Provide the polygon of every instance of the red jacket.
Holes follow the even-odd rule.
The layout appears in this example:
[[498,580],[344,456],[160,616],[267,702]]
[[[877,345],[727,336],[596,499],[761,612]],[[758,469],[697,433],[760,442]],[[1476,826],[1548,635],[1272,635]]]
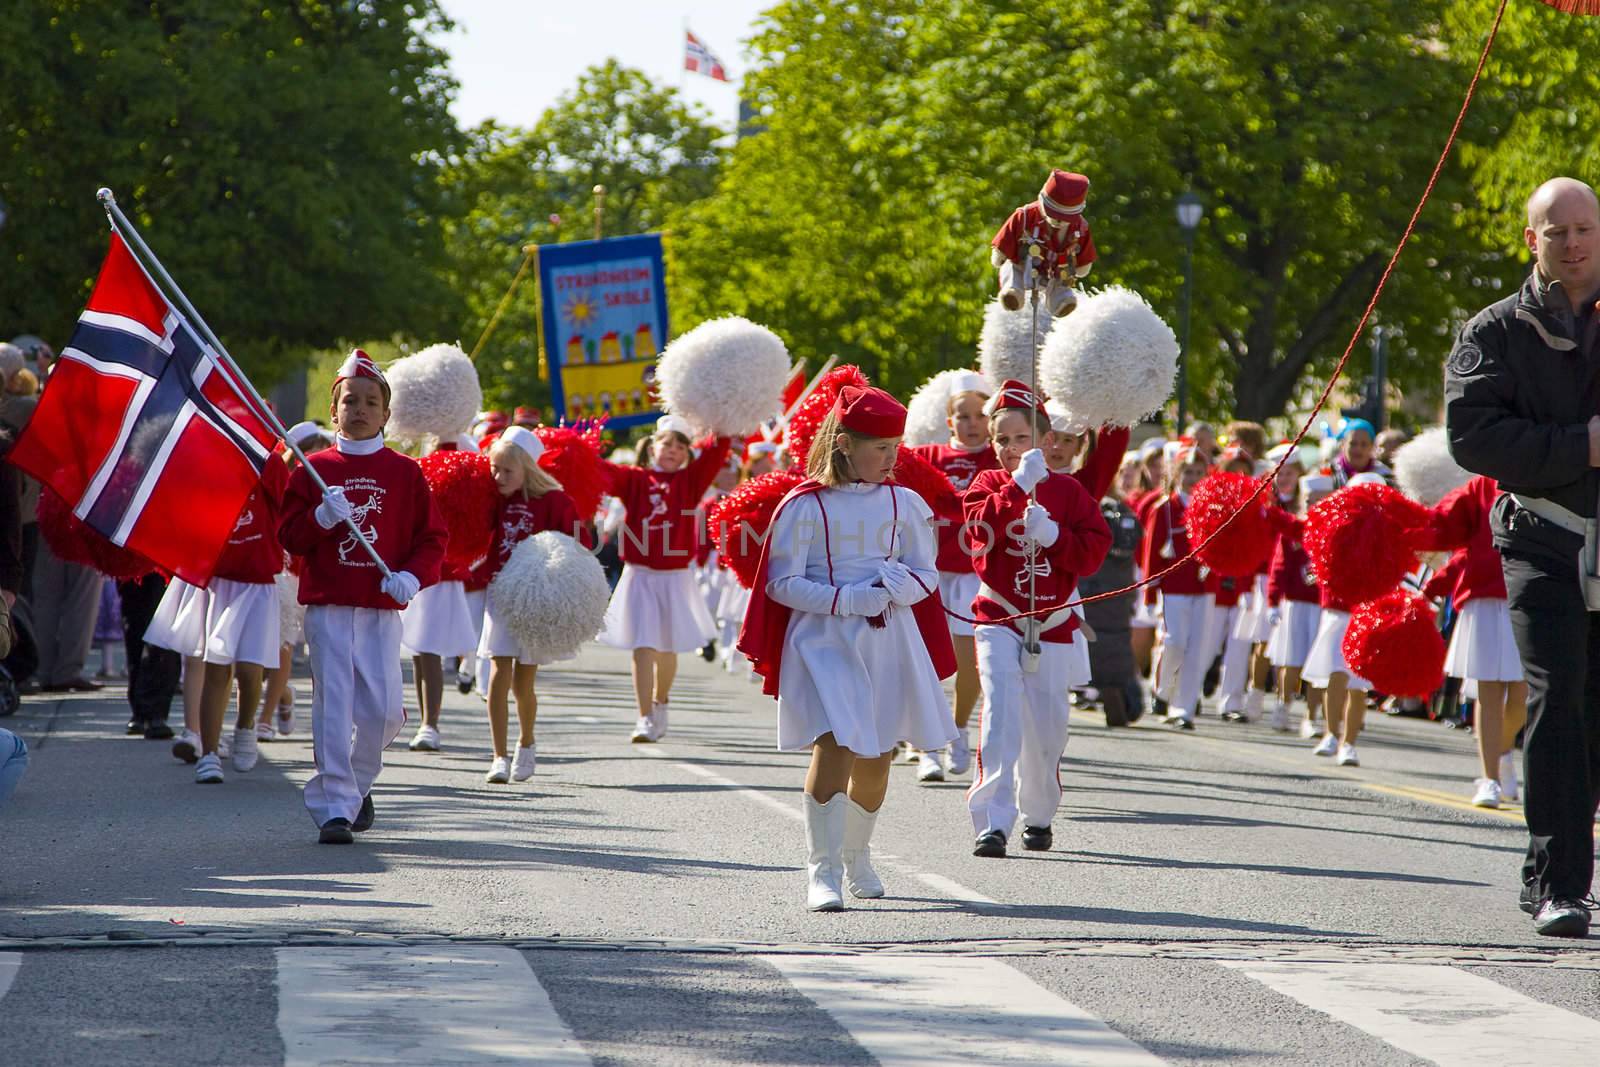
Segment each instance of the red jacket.
[[731,447],[728,437],[702,443],[700,454],[674,472],[647,469],[601,461],[608,480],[607,492],[621,500],[625,508],[624,527],[619,533],[621,560],[656,570],[681,570],[695,561],[700,543],[701,515],[697,506],[725,463]]
[[278,536],[279,519],[289,479],[288,467],[279,455],[272,454],[263,469],[261,483],[252,493],[237,521],[234,530],[217,561],[213,577],[253,584],[271,584],[283,568],[283,549]]
[[501,496],[497,509],[491,545],[486,556],[473,567],[474,576],[486,586],[499,572],[521,541],[536,534],[551,530],[572,537],[586,548],[592,548],[592,536],[587,526],[580,520],[571,498],[563,491],[551,490],[540,496],[525,498],[520,492]]
[[[979,473],[963,497],[968,548],[983,584],[1005,599],[1005,605],[980,592],[971,610],[977,620],[992,622],[1029,609],[1029,558],[1024,551],[1021,520],[1030,499],[1003,469]],[[1039,483],[1034,497],[1060,527],[1056,542],[1032,555],[1033,609],[1059,610],[1071,602],[1079,577],[1097,571],[1111,546],[1111,534],[1097,501],[1071,476],[1053,473]],[[1066,620],[1042,632],[1041,640],[1069,644],[1079,623],[1076,613],[1068,613]]]
[[1286,601],[1321,604],[1321,596],[1310,567],[1309,556],[1302,543],[1303,523],[1296,519],[1293,527],[1280,532],[1268,570],[1268,601],[1274,607]]
[[1092,264],[1098,256],[1089,223],[1083,215],[1076,215],[1060,230],[1046,223],[1043,211],[1036,200],[1015,209],[990,243],[1013,263],[1020,262],[1024,239],[1035,239],[1042,248],[1044,263],[1043,273],[1046,278],[1065,274],[1068,266],[1066,255],[1075,241],[1080,245],[1075,259],[1079,268]]
[[1479,475],[1443,498],[1430,512],[1430,523],[1422,533],[1418,546],[1421,550],[1457,550],[1464,560],[1453,572],[1456,578],[1451,594],[1453,606],[1459,611],[1469,600],[1484,598],[1506,599],[1507,593],[1499,551],[1494,547],[1489,524],[1489,512],[1499,494],[1498,483],[1493,479]]
[[[976,476],[986,470],[999,469],[999,460],[992,446],[972,452],[952,444],[916,446],[911,450],[944,473],[950,480],[954,493],[933,503],[938,541],[936,564],[938,570],[945,573],[968,574],[974,571],[973,561],[964,549],[961,528],[964,521],[961,497]],[[951,605],[965,614],[966,605]]]
[[[370,455],[345,454],[332,447],[307,457],[329,486],[342,486],[354,510],[357,523],[391,570],[410,572],[425,588],[438,582],[448,533],[419,464],[410,458],[385,447]],[[337,605],[397,610],[402,606],[380,591],[381,573],[345,523],[325,530],[313,515],[323,496],[302,466],[290,476],[278,533],[284,549],[306,560],[301,574],[299,601],[307,605]]]
[[[1146,536],[1141,546],[1141,565],[1146,576],[1155,575],[1190,553],[1191,548],[1184,520],[1186,505],[1180,497],[1170,494],[1161,498],[1149,509],[1146,524]],[[1156,604],[1156,590],[1172,595],[1195,595],[1216,594],[1218,578],[1208,571],[1202,574],[1202,564],[1197,560],[1189,560],[1144,589],[1147,604]],[[1169,533],[1171,549],[1167,552]]]

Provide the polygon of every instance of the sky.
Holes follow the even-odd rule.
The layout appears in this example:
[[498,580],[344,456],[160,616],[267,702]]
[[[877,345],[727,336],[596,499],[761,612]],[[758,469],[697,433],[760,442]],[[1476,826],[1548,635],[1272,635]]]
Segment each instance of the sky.
[[[732,131],[738,115],[737,83],[747,66],[743,42],[750,37],[759,12],[775,0],[687,0],[677,5],[650,0],[580,0],[576,3],[553,0],[440,0],[440,5],[457,27],[439,42],[451,55],[450,68],[461,86],[452,113],[465,128],[491,117],[502,123],[529,126],[564,93],[574,88],[582,71],[611,57],[641,70],[658,83],[682,88],[686,97],[705,106],[719,126]],[[726,84],[683,71],[684,20],[695,36],[723,61],[733,82]]]

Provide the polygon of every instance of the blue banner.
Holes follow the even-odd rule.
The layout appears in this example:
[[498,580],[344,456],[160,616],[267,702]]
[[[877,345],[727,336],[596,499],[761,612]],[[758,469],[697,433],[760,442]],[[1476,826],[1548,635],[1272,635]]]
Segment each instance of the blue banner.
[[538,258],[544,340],[555,411],[568,422],[608,413],[610,426],[621,429],[650,421],[658,416],[655,382],[656,359],[667,338],[668,323],[661,235],[643,235],[540,246]]

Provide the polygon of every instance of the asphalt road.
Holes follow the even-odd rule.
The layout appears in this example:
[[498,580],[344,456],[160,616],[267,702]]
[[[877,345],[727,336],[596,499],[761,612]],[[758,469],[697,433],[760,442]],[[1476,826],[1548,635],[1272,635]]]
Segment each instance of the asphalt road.
[[449,693],[438,755],[392,747],[374,795],[379,821],[353,848],[320,847],[298,791],[312,769],[304,703],[295,737],[265,746],[257,769],[202,789],[161,744],[121,736],[118,697],[32,698],[7,725],[30,741],[33,766],[0,821],[0,1064],[675,1063],[1208,1063],[1600,1063],[1600,962],[1591,945],[1539,939],[1515,904],[1523,828],[1517,811],[1480,812],[1465,804],[1474,765],[1471,737],[1427,722],[1377,718],[1361,748],[1364,767],[1336,768],[1295,738],[1206,718],[1192,735],[1150,724],[1110,731],[1095,713],[1075,714],[1053,853],[975,859],[961,781],[919,787],[910,767],[898,768],[873,846],[890,895],[829,916],[805,912],[799,793],[805,756],[775,752],[775,708],[755,687],[685,656],[668,737],[658,746],[628,744],[633,716],[625,655],[597,647],[540,679],[539,773],[528,783],[491,787],[481,701]]

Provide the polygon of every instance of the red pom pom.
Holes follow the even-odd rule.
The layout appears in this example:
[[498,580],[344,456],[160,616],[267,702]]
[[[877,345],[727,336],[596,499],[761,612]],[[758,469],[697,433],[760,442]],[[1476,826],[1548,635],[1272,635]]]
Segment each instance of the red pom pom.
[[785,438],[787,450],[803,468],[816,431],[833,406],[841,389],[846,385],[866,386],[870,384],[860,369],[853,365],[842,365],[831,370],[801,404],[788,423]]
[[599,449],[604,420],[580,422],[574,426],[540,427],[534,431],[546,447],[538,465],[557,479],[573,502],[580,520],[587,522],[597,513],[606,482]]
[[804,477],[797,470],[779,470],[748,480],[710,506],[707,512],[708,526],[719,553],[719,563],[731,570],[744,588],[751,588],[755,579],[762,546],[778,504]]
[[891,476],[894,482],[915,492],[932,508],[939,509],[941,500],[950,500],[955,494],[954,488],[946,474],[903,444],[898,447],[897,461]]
[[140,554],[118,546],[77,518],[63,498],[47,486],[41,489],[37,514],[40,533],[57,557],[65,561],[88,566],[117,581],[134,580],[159,569]]
[[1428,511],[1390,486],[1373,484],[1346,487],[1310,508],[1303,543],[1319,582],[1335,600],[1351,606],[1373,600],[1395,590],[1417,563],[1412,534],[1428,522]]
[[1215,540],[1199,551],[1200,560],[1212,571],[1224,577],[1245,577],[1255,574],[1272,553],[1276,542],[1276,533],[1267,514],[1265,503],[1270,497],[1256,478],[1241,473],[1215,471],[1200,481],[1193,491],[1184,517],[1190,544],[1199,546],[1237,512],[1237,516]]
[[433,452],[421,458],[419,462],[448,530],[446,563],[458,567],[469,565],[486,554],[490,547],[500,495],[486,455],[467,451],[446,450]]
[[1392,696],[1427,698],[1443,680],[1446,647],[1431,604],[1422,596],[1408,590],[1397,590],[1354,608],[1341,646],[1345,661],[1355,674],[1372,683],[1375,690]]

